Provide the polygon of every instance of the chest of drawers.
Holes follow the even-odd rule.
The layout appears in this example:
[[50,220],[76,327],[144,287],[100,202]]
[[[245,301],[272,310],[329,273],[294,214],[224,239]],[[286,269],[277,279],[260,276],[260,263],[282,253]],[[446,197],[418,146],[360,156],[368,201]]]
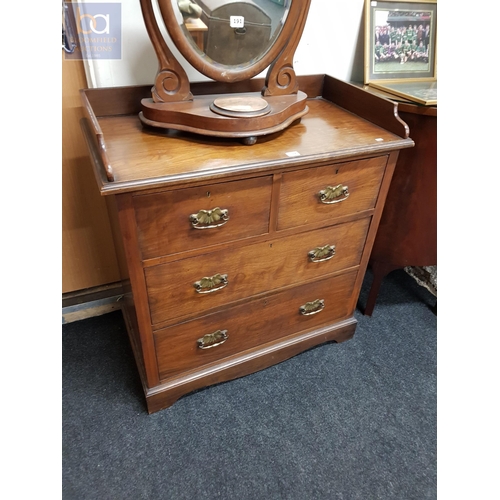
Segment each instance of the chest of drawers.
[[355,332],[354,310],[399,150],[413,146],[407,126],[398,118],[395,104],[325,75],[299,78],[300,87],[308,94],[309,113],[288,129],[247,147],[236,141],[203,138],[179,132],[143,129],[137,116],[140,99],[151,87],[83,90],[82,97],[88,116],[81,122],[101,194],[106,195],[115,221],[115,241],[122,269],[124,289],[123,311],[150,413],[167,407],[192,390],[252,373],[282,361],[322,342],[348,340]]

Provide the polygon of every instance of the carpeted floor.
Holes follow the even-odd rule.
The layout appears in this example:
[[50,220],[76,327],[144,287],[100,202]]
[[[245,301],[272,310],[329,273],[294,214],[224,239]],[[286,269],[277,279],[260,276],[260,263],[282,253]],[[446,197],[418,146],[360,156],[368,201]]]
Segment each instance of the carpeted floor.
[[[147,414],[141,387],[121,315],[117,312],[63,326],[63,393],[62,500],[200,500],[204,499],[251,500],[373,500],[419,500],[436,499],[436,316],[433,311],[437,299],[402,270],[393,272],[385,279],[372,317],[365,317],[357,310],[358,327],[354,338],[341,344],[322,345],[259,373],[198,391],[180,399],[170,408],[151,415]],[[368,272],[360,299],[361,306],[365,303],[371,278]]]

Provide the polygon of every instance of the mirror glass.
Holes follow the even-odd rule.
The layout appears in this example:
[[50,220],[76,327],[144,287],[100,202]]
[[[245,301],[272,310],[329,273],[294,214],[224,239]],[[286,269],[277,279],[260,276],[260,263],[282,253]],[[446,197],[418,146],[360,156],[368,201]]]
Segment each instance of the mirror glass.
[[250,66],[263,57],[277,39],[287,18],[292,0],[172,0],[172,6],[175,13],[180,27],[193,49],[209,62],[232,67],[241,67]]

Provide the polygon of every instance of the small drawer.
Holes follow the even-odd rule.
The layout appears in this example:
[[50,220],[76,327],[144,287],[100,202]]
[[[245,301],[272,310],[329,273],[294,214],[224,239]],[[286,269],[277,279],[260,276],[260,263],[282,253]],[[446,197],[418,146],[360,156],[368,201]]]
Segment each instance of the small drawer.
[[246,180],[221,183],[144,195],[134,196],[134,206],[138,232],[138,237],[143,260],[193,249],[208,247],[216,244],[267,233],[269,229],[269,220],[272,186],[272,176],[268,176]]
[[282,230],[325,221],[331,222],[335,218],[352,214],[374,208],[376,203],[388,156],[374,158],[291,172],[283,175],[281,189],[277,229]]
[[350,305],[357,272],[352,272],[330,279],[326,279],[267,296],[263,298],[191,321],[160,330],[155,333],[155,340],[160,379],[164,380],[171,376],[205,365],[279,339],[287,335],[328,326],[353,314]]
[[214,308],[223,307],[233,302],[261,293],[315,279],[359,264],[369,225],[370,217],[359,220],[280,239],[278,238],[257,244],[206,254],[144,269],[149,298],[151,315],[153,326],[166,321],[172,322],[190,316],[203,314]]

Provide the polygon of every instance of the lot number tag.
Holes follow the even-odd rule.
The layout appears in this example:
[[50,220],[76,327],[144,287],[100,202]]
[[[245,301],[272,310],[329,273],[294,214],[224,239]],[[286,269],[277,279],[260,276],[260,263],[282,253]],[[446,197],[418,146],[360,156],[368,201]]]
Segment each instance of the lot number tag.
[[230,27],[233,28],[240,28],[244,27],[244,17],[242,16],[230,16]]

